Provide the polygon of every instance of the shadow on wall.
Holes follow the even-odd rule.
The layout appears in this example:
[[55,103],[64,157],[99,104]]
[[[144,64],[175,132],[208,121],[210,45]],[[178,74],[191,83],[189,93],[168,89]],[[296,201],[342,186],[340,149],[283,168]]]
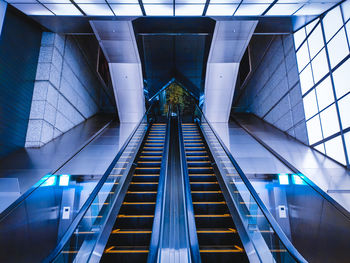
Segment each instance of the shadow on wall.
[[294,46],[293,35],[287,35],[265,36],[253,36],[249,46],[249,55],[251,63],[251,72],[241,86],[237,87],[233,105],[232,112],[250,112],[302,142],[307,144],[308,142],[302,98]]
[[24,146],[29,118],[38,58],[42,31],[40,26],[18,11],[9,5],[7,9],[0,38],[0,158]]

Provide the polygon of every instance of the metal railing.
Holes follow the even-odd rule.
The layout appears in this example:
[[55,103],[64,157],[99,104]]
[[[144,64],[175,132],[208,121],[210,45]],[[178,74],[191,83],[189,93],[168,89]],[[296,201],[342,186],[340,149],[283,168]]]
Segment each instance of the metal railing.
[[228,149],[216,133],[211,125],[199,107],[197,106],[195,112],[195,118],[199,125],[214,158],[223,180],[227,188],[241,220],[258,257],[261,262],[307,262],[290,241],[281,228],[273,216],[267,208],[250,182]]
[[125,142],[112,162],[76,216],[56,247],[45,260],[44,262],[88,262],[103,231],[111,211],[123,188],[129,171],[134,164],[133,162],[140,146],[148,129],[149,125],[147,118],[152,106],[151,106],[144,115]]
[[185,196],[185,203],[187,214],[188,230],[187,228],[190,244],[191,258],[192,262],[196,263],[200,263],[201,261],[200,253],[197,235],[195,220],[195,216],[193,206],[191,190],[186,157],[185,148],[183,139],[182,124],[181,117],[178,109],[178,126],[180,153],[181,168],[182,172],[182,177],[184,182]]
[[29,198],[30,198],[33,193],[48,181],[50,177],[55,177],[55,174],[69,162],[76,156],[91,143],[96,139],[109,127],[112,122],[113,121],[110,121],[106,124],[100,129],[95,133],[86,141],[80,146],[78,150],[77,150],[56,168],[41,178],[41,179],[25,192],[3,211],[0,214],[0,222],[6,218],[8,216],[18,207],[25,201]]

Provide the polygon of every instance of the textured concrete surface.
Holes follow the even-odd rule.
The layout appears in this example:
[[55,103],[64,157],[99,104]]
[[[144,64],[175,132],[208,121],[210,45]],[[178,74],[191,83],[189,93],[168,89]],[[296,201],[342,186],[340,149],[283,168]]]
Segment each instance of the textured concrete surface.
[[[250,78],[247,82],[243,93],[238,102],[235,106],[254,114],[302,142],[308,143],[302,97],[297,67],[296,57],[294,49],[294,44],[292,35],[285,35],[281,36],[274,36],[264,53],[259,60],[252,61],[253,72]],[[256,37],[254,45],[258,45],[263,40]]]
[[101,110],[101,102],[104,90],[101,83],[98,78],[95,69],[92,69],[74,37],[45,32],[42,34],[42,40],[33,95],[29,122],[26,139],[25,147],[40,147],[86,120]]

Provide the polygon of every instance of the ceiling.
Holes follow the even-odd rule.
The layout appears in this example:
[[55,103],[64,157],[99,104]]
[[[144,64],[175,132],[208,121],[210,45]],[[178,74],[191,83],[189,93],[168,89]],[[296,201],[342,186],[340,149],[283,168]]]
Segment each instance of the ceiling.
[[27,15],[60,16],[292,16],[319,15],[341,1],[337,0],[6,0]]
[[174,79],[185,87],[198,98],[204,89],[204,85],[206,64],[209,52],[211,40],[215,25],[215,21],[209,18],[156,18],[150,19],[140,18],[133,21],[135,34],[142,63],[143,75],[145,82],[145,87],[148,92],[149,99],[153,96],[167,84],[170,80]]

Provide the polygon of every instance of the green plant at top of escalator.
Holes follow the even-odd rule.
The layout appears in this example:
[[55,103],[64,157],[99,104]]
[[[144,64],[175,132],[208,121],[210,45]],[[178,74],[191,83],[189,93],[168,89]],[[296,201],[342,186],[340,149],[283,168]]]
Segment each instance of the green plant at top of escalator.
[[165,109],[169,108],[166,106],[170,105],[174,109],[177,107],[179,107],[180,112],[183,114],[191,113],[195,104],[195,100],[191,97],[189,93],[178,84],[176,82],[172,82],[168,87],[165,91],[166,91],[166,105]]

